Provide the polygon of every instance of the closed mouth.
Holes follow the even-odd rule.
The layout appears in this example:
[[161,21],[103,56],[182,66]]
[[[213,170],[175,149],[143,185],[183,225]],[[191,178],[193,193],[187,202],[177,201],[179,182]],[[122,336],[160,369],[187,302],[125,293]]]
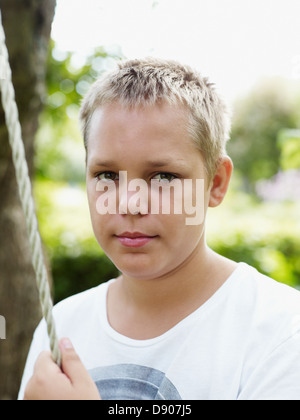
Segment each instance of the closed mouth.
[[142,247],[146,245],[153,240],[159,236],[157,235],[150,235],[138,232],[125,232],[119,235],[115,235],[118,240],[119,240],[120,244],[126,247],[133,248],[137,248]]
[[122,238],[128,238],[132,239],[141,238],[153,238],[157,236],[158,235],[149,235],[144,233],[136,232],[125,232],[119,235],[116,235],[117,237]]

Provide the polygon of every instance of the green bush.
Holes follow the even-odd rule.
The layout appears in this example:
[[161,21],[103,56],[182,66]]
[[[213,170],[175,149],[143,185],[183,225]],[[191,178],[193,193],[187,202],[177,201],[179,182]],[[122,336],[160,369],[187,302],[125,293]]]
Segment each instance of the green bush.
[[237,262],[245,262],[254,267],[260,272],[269,276],[280,282],[296,287],[300,287],[300,261],[299,256],[300,242],[300,238],[292,237],[269,237],[265,239],[260,239],[249,241],[249,239],[241,234],[236,234],[234,243],[227,243],[219,241],[211,246],[213,249],[220,254]]
[[76,294],[93,287],[97,286],[102,283],[118,276],[119,272],[110,260],[103,254],[99,253],[99,255],[94,255],[84,254],[73,257],[69,255],[57,255],[52,258],[52,271],[54,286],[54,302],[56,303],[72,295]]

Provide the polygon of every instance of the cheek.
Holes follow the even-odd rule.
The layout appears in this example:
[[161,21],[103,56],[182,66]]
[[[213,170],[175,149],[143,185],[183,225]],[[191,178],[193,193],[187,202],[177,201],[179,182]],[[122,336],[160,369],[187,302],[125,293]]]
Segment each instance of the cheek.
[[153,256],[152,263],[152,268],[154,260],[156,269],[161,271],[161,273],[167,273],[177,269],[188,261],[201,247],[204,229],[203,230],[203,225],[197,226],[186,226],[185,221],[185,216],[173,216],[169,215],[162,220],[164,228],[164,235],[161,239],[160,245]]
[[107,216],[109,215],[100,215],[97,209],[98,205],[98,200],[102,193],[97,191],[96,190],[96,186],[97,185],[92,182],[90,182],[87,186],[87,195],[88,201],[91,220],[94,233],[98,242],[101,238],[101,233],[105,232],[106,221],[107,223]]
[[184,255],[194,249],[197,245],[202,236],[203,232],[204,226],[203,224],[197,225],[188,225],[189,218],[186,214],[178,215],[159,215],[160,222],[159,224],[162,228],[162,240],[164,245],[167,252],[174,255],[180,253]]

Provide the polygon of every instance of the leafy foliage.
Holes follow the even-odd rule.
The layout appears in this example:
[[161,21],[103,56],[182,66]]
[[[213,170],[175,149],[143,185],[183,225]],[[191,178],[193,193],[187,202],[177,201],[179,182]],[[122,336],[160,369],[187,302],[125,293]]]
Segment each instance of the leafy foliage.
[[238,262],[245,262],[256,268],[261,272],[279,281],[294,287],[300,287],[300,264],[299,260],[300,238],[300,226],[299,222],[300,202],[269,202],[259,203],[244,193],[231,190],[225,202],[218,208],[209,210],[207,226],[207,237],[209,245],[217,252],[224,256]]
[[54,42],[52,41],[48,59],[48,68],[46,78],[48,92],[46,102],[45,117],[51,119],[51,122],[56,125],[65,122],[67,116],[72,117],[73,112],[78,110],[82,98],[88,90],[92,83],[98,78],[101,73],[114,65],[116,60],[118,60],[122,57],[121,53],[114,55],[110,54],[102,47],[97,48],[92,55],[86,58],[84,63],[80,63],[80,67],[76,61],[76,56],[71,52],[63,54],[56,50]]
[[282,157],[281,150],[277,142],[278,134],[285,129],[294,129],[300,126],[300,120],[297,107],[295,103],[295,98],[290,96],[288,88],[275,80],[271,82],[265,82],[257,86],[249,96],[237,102],[234,109],[234,115],[231,139],[228,145],[228,151],[233,160],[235,167],[243,176],[249,192],[255,192],[255,184],[258,180],[269,178],[276,174],[280,170]]
[[300,169],[300,129],[296,130],[286,129],[281,129],[278,134],[278,144],[281,150],[280,161],[280,165],[283,170],[294,169]]
[[37,177],[54,181],[84,182],[85,163],[83,142],[78,123],[78,116],[81,100],[91,85],[99,76],[102,72],[112,67],[122,57],[121,53],[114,55],[110,54],[100,47],[96,49],[93,55],[86,57],[84,62],[79,67],[74,58],[77,57],[72,53],[62,53],[56,50],[54,42],[52,40],[48,58],[48,63],[46,79],[47,85],[47,94],[44,100],[44,110],[40,119],[40,128],[36,140],[36,151],[35,164]]
[[105,254],[98,253],[98,255],[84,254],[77,256],[55,255],[52,261],[52,270],[54,281],[55,298],[54,302],[56,303],[70,296],[81,292],[90,288],[95,287],[102,283],[114,278],[118,277],[119,273],[117,269]]

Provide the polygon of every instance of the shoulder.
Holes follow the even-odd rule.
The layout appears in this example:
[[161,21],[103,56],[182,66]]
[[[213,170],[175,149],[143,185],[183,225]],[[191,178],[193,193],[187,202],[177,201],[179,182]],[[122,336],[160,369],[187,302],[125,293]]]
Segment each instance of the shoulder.
[[[109,285],[113,280],[103,283],[98,286],[69,297],[56,304],[53,309],[53,316],[55,323],[56,332],[58,337],[69,337],[77,349],[83,338],[93,330],[93,328],[98,328],[99,324],[99,320],[105,315],[106,297]],[[45,319],[43,318],[35,331],[33,343],[35,348],[38,348],[38,353],[49,348],[49,341]]]
[[[66,336],[70,337],[74,332],[78,333],[80,332],[80,328],[86,324],[87,319],[92,319],[99,310],[105,306],[106,296],[109,284],[114,281],[113,279],[107,282],[99,284],[100,285],[69,297],[56,304],[53,308],[53,316],[55,323],[56,331],[59,336]],[[48,348],[48,336],[46,323],[44,317],[37,327],[34,334],[34,340],[43,343],[43,349]]]
[[240,301],[240,305],[252,313],[252,321],[256,328],[263,333],[273,330],[278,339],[283,341],[300,331],[300,292],[294,288],[279,282],[267,276],[260,273],[254,268],[242,262],[236,272],[236,280],[235,285]]
[[239,322],[243,323],[243,331],[245,331],[242,348],[244,346],[243,359],[243,373],[241,377],[241,391],[238,399],[254,400],[259,399],[298,399],[299,393],[299,378],[300,366],[299,359],[300,337],[300,292],[297,290],[260,273],[254,268],[242,263],[236,271],[232,304],[237,305],[236,316]]
[[240,263],[237,272],[237,278],[240,287],[249,290],[258,303],[260,302],[265,305],[269,303],[272,307],[281,308],[285,310],[289,309],[293,310],[300,311],[299,302],[300,304],[300,291],[285,284],[279,282],[259,272],[254,268],[245,263]]
[[101,284],[100,285],[77,294],[69,297],[56,304],[53,309],[54,317],[59,319],[63,316],[74,317],[79,310],[81,312],[86,310],[91,311],[95,305],[98,306],[100,299],[105,299],[107,291],[109,284],[114,281],[112,280]]

